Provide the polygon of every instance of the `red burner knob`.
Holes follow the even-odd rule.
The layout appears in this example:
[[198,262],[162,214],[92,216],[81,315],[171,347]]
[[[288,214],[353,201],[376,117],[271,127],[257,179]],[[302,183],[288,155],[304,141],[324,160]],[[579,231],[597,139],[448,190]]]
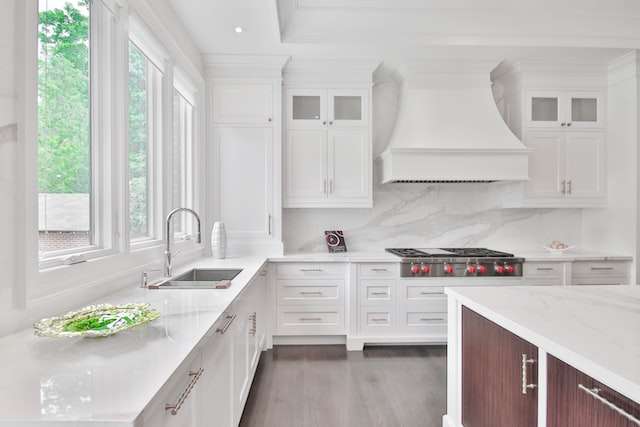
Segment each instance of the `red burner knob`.
[[477,269],[477,266],[472,264],[468,264],[466,268],[467,273],[472,274],[476,273]]
[[479,274],[483,274],[487,272],[487,269],[485,265],[479,264],[477,266],[477,273]]
[[426,264],[422,264],[424,265],[421,265],[421,272],[424,274],[429,274],[431,269],[430,270],[430,266]]
[[505,267],[503,265],[499,265],[497,263],[494,267],[496,273],[501,274],[503,274],[505,271]]
[[443,268],[445,273],[447,274],[451,274],[454,272],[454,268],[453,265],[446,263],[445,263]]
[[505,265],[504,267],[506,272],[509,273],[514,273],[515,269],[516,268],[512,265]]
[[420,266],[417,264],[412,264],[410,269],[411,273],[416,274],[418,274],[420,271]]

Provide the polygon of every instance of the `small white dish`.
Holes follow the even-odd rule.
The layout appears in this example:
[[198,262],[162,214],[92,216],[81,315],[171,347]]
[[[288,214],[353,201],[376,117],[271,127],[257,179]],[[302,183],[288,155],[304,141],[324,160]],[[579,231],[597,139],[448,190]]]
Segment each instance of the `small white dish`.
[[548,252],[558,254],[567,252],[575,248],[575,245],[570,245],[564,248],[553,248],[549,246],[544,246],[544,250],[545,248]]

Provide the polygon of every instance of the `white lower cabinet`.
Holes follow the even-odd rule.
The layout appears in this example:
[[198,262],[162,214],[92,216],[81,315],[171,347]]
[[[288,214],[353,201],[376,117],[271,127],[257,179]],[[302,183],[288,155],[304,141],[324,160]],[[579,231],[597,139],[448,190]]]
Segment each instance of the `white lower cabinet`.
[[245,404],[262,351],[265,345],[265,337],[267,330],[267,310],[264,303],[267,293],[265,271],[254,278],[213,327],[202,342],[163,387],[143,413],[141,426],[146,427],[235,427],[239,425]]

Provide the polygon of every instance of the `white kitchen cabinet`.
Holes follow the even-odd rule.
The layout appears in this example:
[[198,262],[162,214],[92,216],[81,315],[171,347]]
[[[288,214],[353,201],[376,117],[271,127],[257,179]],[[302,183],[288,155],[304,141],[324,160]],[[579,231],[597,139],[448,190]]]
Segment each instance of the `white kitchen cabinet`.
[[232,375],[233,369],[233,342],[228,330],[224,329],[226,324],[234,319],[231,314],[226,314],[220,322],[214,328],[213,333],[205,343],[203,350],[203,366],[207,375],[201,385],[198,394],[198,404],[201,409],[198,427],[234,427],[233,404],[233,379]]
[[531,90],[526,93],[525,100],[526,126],[537,128],[543,127],[548,128],[578,129],[591,128],[601,128],[603,124],[603,97],[600,91],[535,90]]
[[308,207],[372,207],[372,162],[369,114],[370,98],[367,90],[333,89],[295,89],[287,90],[287,123],[285,207],[291,208]]
[[274,89],[272,84],[268,83],[263,83],[240,81],[214,85],[212,92],[212,109],[214,119],[214,123],[219,124],[272,125],[274,117]]
[[272,237],[273,169],[273,136],[272,129],[267,127],[215,127],[214,138],[218,149],[219,165],[219,194],[220,220],[224,222],[230,238],[253,239],[267,239]]
[[526,194],[529,204],[553,205],[562,206],[578,206],[584,203],[593,204],[603,203],[605,195],[605,186],[604,138],[602,132],[586,131],[581,132],[555,131],[529,131],[525,139],[525,145],[532,150],[529,159],[530,180],[526,184]]
[[604,183],[605,179],[604,172],[605,167],[604,136],[599,132],[567,132],[565,135],[565,171],[566,183],[565,196],[572,199],[579,198],[599,198],[604,196]]
[[148,407],[144,411],[142,417],[142,427],[201,427],[206,424],[200,422],[205,416],[200,397],[202,384],[208,380],[209,372],[205,371],[201,351],[198,349],[181,365],[162,388]]

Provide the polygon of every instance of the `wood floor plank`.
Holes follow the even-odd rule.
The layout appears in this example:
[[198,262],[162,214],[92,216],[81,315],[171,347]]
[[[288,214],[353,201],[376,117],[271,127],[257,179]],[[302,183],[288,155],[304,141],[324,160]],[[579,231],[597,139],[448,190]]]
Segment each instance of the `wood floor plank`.
[[362,352],[347,352],[344,346],[276,346],[273,350],[263,353],[241,422],[241,427],[404,427],[434,427],[442,425],[442,416],[446,409],[446,348],[437,346],[368,347]]

